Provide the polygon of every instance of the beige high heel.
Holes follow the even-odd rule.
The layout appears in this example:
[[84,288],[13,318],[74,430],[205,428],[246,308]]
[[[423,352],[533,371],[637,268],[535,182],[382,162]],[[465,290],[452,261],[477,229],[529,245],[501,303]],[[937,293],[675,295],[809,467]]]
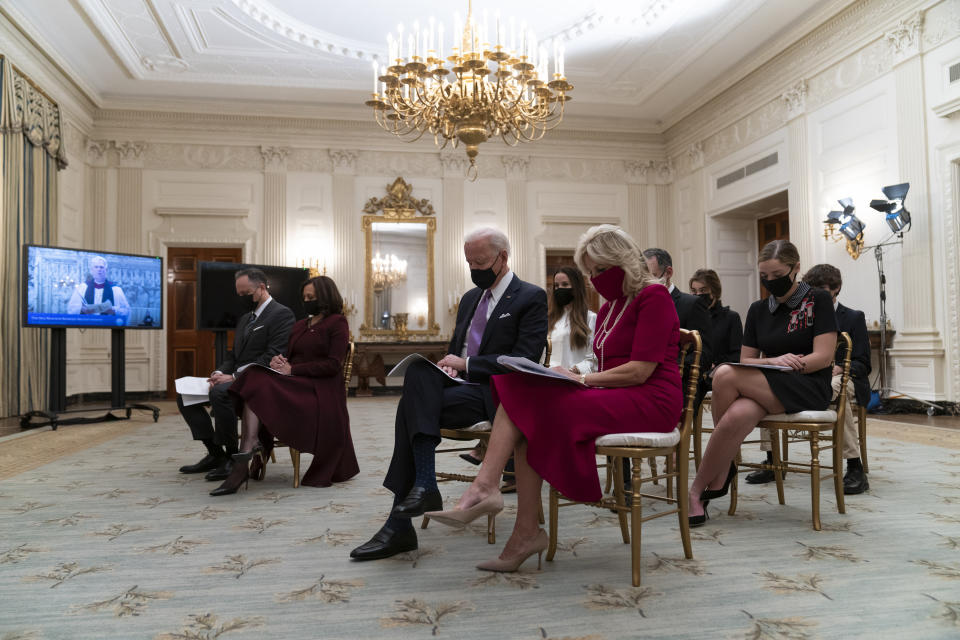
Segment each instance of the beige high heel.
[[455,528],[463,528],[469,523],[483,515],[492,516],[502,511],[504,505],[502,494],[498,492],[489,495],[477,503],[466,509],[457,509],[427,512],[423,514],[430,519]]
[[539,529],[538,534],[527,548],[518,553],[515,557],[508,559],[495,558],[476,565],[477,569],[496,572],[516,572],[525,560],[535,553],[538,555],[538,571],[542,566],[542,553],[548,547],[549,539],[545,530]]

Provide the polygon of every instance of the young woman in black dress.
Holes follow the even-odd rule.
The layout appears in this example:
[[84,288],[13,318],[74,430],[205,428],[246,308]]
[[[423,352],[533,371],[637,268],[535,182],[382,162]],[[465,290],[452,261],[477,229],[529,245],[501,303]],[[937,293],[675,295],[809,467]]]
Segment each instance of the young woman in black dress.
[[799,279],[800,259],[796,247],[783,239],[766,244],[758,255],[758,269],[761,283],[771,295],[752,304],[747,315],[740,357],[740,363],[778,365],[790,367],[787,371],[721,365],[714,371],[712,409],[715,425],[697,474],[690,488],[689,515],[691,526],[699,526],[706,521],[705,507],[708,500],[726,495],[730,480],[736,471],[733,461],[743,440],[767,414],[827,409],[831,397],[831,372],[837,340],[837,328],[831,296],[821,289],[813,289]]

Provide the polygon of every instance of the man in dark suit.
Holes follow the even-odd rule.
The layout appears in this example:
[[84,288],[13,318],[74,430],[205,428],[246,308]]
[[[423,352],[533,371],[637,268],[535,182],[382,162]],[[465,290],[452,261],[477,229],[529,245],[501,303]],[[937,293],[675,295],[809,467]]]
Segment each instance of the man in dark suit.
[[[839,331],[849,333],[852,343],[850,374],[847,392],[849,396],[854,395],[859,406],[866,406],[870,398],[869,375],[871,371],[870,350],[864,312],[846,307],[838,302],[838,296],[842,286],[842,274],[836,267],[828,264],[819,264],[809,269],[802,279],[809,285],[827,290],[832,296]],[[859,431],[849,400],[845,414],[843,455],[847,462],[846,472],[844,476],[844,494],[859,494],[870,488],[860,457]],[[841,367],[835,365],[833,369],[833,383],[834,398],[839,393],[842,371]],[[846,354],[838,354],[838,358]]]
[[[496,229],[486,228],[471,232],[465,239],[464,252],[476,288],[469,290],[461,299],[448,354],[438,362],[439,369],[423,361],[410,365],[405,374],[402,395],[397,409],[395,427],[395,446],[390,466],[383,484],[395,494],[392,511],[384,526],[367,542],[351,551],[351,557],[358,560],[374,560],[417,549],[418,543],[411,519],[428,511],[442,509],[442,499],[436,483],[434,458],[441,428],[471,425],[484,420],[493,420],[496,411],[489,384],[492,375],[508,372],[496,362],[500,354],[524,357],[537,362],[546,344],[547,330],[547,301],[545,291],[516,277],[508,267],[509,243],[505,235]],[[473,384],[460,384],[451,377],[460,377]]]
[[[185,406],[179,393],[177,397],[178,408],[189,426],[194,438],[203,442],[209,453],[197,463],[180,467],[180,473],[207,473],[205,477],[209,481],[223,480],[228,476],[232,465],[232,454],[238,451],[237,419],[233,400],[227,392],[239,372],[254,363],[268,366],[272,357],[285,351],[295,318],[293,312],[270,297],[266,275],[260,269],[248,268],[237,271],[235,275],[236,292],[243,300],[248,312],[240,317],[236,329],[233,348],[208,378],[210,402]],[[212,423],[207,408],[208,404],[212,406],[214,419]]]

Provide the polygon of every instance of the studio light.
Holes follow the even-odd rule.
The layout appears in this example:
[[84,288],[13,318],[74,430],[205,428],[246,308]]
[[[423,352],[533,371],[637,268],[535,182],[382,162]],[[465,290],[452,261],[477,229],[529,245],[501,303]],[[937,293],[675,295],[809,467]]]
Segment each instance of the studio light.
[[882,191],[888,200],[875,199],[870,202],[871,208],[886,214],[886,222],[893,233],[900,233],[911,225],[911,215],[904,205],[905,198],[909,188],[909,182],[883,187]]

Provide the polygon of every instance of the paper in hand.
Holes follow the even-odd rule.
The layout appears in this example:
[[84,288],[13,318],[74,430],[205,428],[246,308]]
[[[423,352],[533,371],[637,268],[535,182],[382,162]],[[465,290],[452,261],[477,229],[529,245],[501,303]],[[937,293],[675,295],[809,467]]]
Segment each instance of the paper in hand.
[[583,384],[577,379],[572,378],[561,373],[522,357],[502,355],[497,358],[497,363],[513,371],[561,380],[586,388],[588,385]]
[[175,380],[175,386],[176,392],[180,394],[184,406],[188,406],[203,403],[209,401],[209,383],[207,378],[187,376]]
[[388,376],[403,376],[410,365],[419,360],[425,361],[451,379],[461,384],[476,384],[467,381],[459,377],[450,376],[440,367],[421,354],[417,353],[413,353],[405,357],[395,366],[389,371]]

